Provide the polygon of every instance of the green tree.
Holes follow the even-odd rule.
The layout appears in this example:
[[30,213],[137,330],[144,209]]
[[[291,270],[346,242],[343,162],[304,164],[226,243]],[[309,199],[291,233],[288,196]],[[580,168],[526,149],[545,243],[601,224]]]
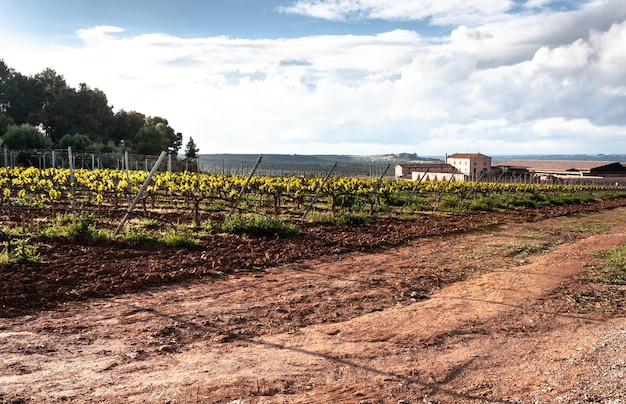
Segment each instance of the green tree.
[[73,135],[66,135],[59,141],[59,146],[65,149],[69,146],[76,151],[83,151],[88,150],[94,142],[87,136],[78,133]]
[[62,76],[58,74],[52,69],[46,67],[42,72],[35,75],[35,78],[39,84],[42,94],[42,102],[39,113],[39,121],[46,130],[47,135],[53,139],[53,134],[51,128],[51,122],[54,122],[54,114],[59,111],[55,111],[55,107],[58,108],[57,103],[66,93],[70,89]]
[[197,159],[199,150],[192,137],[190,137],[190,138],[186,145],[185,154],[185,158],[188,160],[193,160]]
[[98,89],[92,90],[85,83],[81,83],[78,91],[72,88],[62,89],[60,94],[46,109],[44,126],[49,137],[57,144],[64,135],[74,133],[80,133],[88,135],[92,141],[102,143],[109,140],[113,119],[112,107],[108,105],[107,96]]
[[39,125],[39,115],[43,101],[43,95],[40,84],[34,78],[25,76],[10,69],[4,88],[4,96],[3,107],[8,116],[12,118],[16,124],[21,124],[28,123],[35,125]]
[[128,112],[123,109],[114,114],[112,123],[111,138],[116,144],[122,143],[127,147],[131,148],[136,141],[136,138],[139,132],[146,124],[146,117],[144,114],[134,111],[130,111]]
[[[78,90],[68,86],[64,78],[52,69],[47,68],[34,76],[25,76],[8,67],[0,58],[0,137],[5,133],[10,125],[29,124],[36,127],[42,127],[48,139],[58,146],[66,135],[80,134],[88,137],[92,143],[88,148],[102,150],[128,150],[139,152],[170,150],[177,154],[182,146],[182,134],[170,127],[166,119],[159,117],[148,117],[136,111],[127,112],[122,110],[114,114],[105,94],[97,89],[91,89],[86,83],[81,83]],[[65,142],[74,142],[78,140],[70,137]]]
[[4,60],[0,59],[0,113],[6,112],[8,106],[7,85],[12,73],[8,66],[5,64]]
[[0,137],[5,134],[9,126],[14,124],[14,120],[5,113],[0,110]]
[[166,119],[159,117],[151,117],[146,120],[146,126],[140,129],[136,137],[136,141],[134,149],[136,153],[141,154],[152,155],[159,154],[163,151],[167,151],[171,150],[175,156],[182,145],[182,133],[177,133],[169,125]]
[[48,149],[52,147],[52,143],[37,127],[27,124],[20,125],[12,125],[8,127],[7,131],[3,137],[3,146],[11,150]]
[[113,120],[113,113],[112,108],[108,103],[107,95],[102,91],[96,88],[92,89],[83,82],[77,94],[77,102],[79,107],[77,119],[74,123],[77,128],[76,132],[88,134],[93,141],[98,142],[102,142],[109,139],[111,129]]

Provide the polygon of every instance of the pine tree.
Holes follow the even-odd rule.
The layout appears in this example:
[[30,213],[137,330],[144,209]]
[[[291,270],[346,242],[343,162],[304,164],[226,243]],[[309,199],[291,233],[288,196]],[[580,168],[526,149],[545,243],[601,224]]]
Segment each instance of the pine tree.
[[193,160],[197,159],[199,150],[192,137],[191,137],[186,145],[185,154],[185,158],[188,160]]

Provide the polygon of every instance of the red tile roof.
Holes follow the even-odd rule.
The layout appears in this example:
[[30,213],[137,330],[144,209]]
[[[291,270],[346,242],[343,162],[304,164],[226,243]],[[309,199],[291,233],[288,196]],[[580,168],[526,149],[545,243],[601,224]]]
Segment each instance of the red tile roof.
[[405,171],[416,172],[425,172],[427,169],[429,173],[453,173],[455,169],[452,165],[448,164],[402,164],[401,166],[407,170]]
[[446,156],[449,158],[469,158],[479,156],[490,158],[489,156],[484,155],[480,153],[455,153],[451,155]]

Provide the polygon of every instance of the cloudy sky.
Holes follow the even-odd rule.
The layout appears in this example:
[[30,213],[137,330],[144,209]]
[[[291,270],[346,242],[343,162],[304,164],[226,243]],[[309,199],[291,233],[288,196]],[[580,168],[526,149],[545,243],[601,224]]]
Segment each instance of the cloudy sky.
[[174,129],[195,140],[202,153],[367,154],[413,152],[425,156],[440,156],[447,153],[476,151],[491,155],[518,154],[601,154],[626,153],[626,4],[625,0],[174,0],[0,0],[0,60],[20,72],[31,76],[50,66],[76,88],[82,82],[104,91],[114,108],[167,118]]

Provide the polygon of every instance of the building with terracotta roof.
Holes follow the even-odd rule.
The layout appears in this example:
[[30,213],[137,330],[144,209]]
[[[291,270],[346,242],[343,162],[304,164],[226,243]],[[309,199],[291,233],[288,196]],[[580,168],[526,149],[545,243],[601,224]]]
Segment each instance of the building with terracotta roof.
[[490,174],[492,170],[492,158],[480,153],[454,153],[454,154],[446,156],[446,163],[449,164],[465,175],[465,180],[472,181],[476,181],[485,176]]
[[395,167],[396,178],[401,179],[432,181],[447,181],[451,179],[455,181],[512,181],[533,182],[574,183],[581,181],[595,183],[621,183],[626,185],[626,167],[620,163],[615,161],[556,160],[509,160],[497,163],[492,165],[492,158],[480,153],[455,153],[450,155],[446,155],[445,164],[400,164]]
[[418,180],[429,181],[448,181],[452,178],[456,181],[465,181],[465,175],[449,164],[426,164],[400,164],[396,165],[395,172],[396,179]]
[[395,169],[395,176],[399,179],[405,179],[431,181],[448,181],[452,179],[455,181],[476,181],[492,173],[492,169],[491,165],[492,161],[491,157],[478,153],[457,153],[450,155],[446,155],[446,159],[445,164],[398,164]]

